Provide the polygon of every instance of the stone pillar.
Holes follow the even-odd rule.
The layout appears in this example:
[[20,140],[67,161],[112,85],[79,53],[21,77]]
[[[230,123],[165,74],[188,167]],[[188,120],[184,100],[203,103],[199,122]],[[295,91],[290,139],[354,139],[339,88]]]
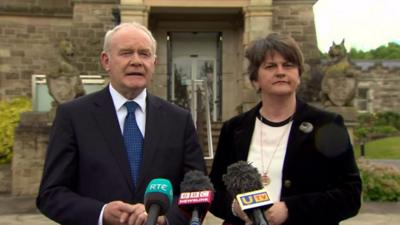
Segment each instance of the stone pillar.
[[120,10],[121,18],[121,22],[132,22],[134,21],[139,23],[147,27],[148,27],[148,19],[149,7],[144,4],[143,0],[121,0]]
[[244,7],[243,12],[244,10],[245,23],[243,43],[245,46],[254,39],[262,37],[266,35],[272,31],[272,0],[265,0],[261,1],[261,0],[256,1],[252,0],[248,6]]
[[317,43],[315,24],[314,19],[313,6],[318,0],[273,0],[274,8],[273,30],[277,32],[291,35],[300,45],[304,54],[307,63],[320,58]]
[[71,40],[75,46],[76,52],[75,56],[76,60],[76,65],[81,74],[87,74],[91,75],[96,74],[104,74],[104,72],[100,65],[99,58],[102,49],[105,32],[115,26],[117,19],[113,17],[113,10],[117,9],[118,5],[118,0],[72,0],[73,4],[73,17],[71,35]]
[[321,89],[320,84],[321,84],[322,74],[320,62],[320,57],[317,42],[314,18],[313,6],[318,0],[274,0],[274,13],[273,30],[280,33],[288,34],[294,38],[299,44],[304,54],[305,60],[305,70],[302,76],[302,82],[297,95],[302,99],[308,102],[317,104],[319,101],[319,93]]
[[20,115],[22,116],[19,124],[15,131],[14,145],[13,150],[12,169],[11,167],[12,172],[11,193],[15,196],[33,196],[37,194],[43,171],[44,160],[47,147],[50,129],[50,121],[47,113],[39,112],[27,112]]
[[[141,24],[149,28],[149,13],[150,7],[146,5],[143,0],[121,0],[120,7],[121,22],[136,22]],[[162,75],[160,77],[160,70],[166,70],[166,65],[163,61],[164,57],[158,57],[158,65],[156,66],[156,70],[153,76],[153,80],[148,88],[150,92],[159,96],[165,96],[167,83],[166,78],[166,73],[161,73]],[[157,55],[164,55],[159,52],[166,52],[166,44],[164,40],[160,40],[157,36],[157,32],[156,34],[153,30],[152,32],[157,41]],[[164,80],[162,76],[165,77]]]
[[[272,5],[272,0],[250,0],[249,5],[243,8],[244,14],[244,18],[245,23],[243,35],[243,47],[246,48],[249,43],[253,40],[267,35],[272,32],[272,26],[273,22],[272,15],[273,10]],[[247,61],[243,56],[243,71],[242,76],[243,88],[242,111],[246,111],[251,108],[259,101],[259,97],[256,93],[256,91],[251,84],[248,78],[247,69]]]

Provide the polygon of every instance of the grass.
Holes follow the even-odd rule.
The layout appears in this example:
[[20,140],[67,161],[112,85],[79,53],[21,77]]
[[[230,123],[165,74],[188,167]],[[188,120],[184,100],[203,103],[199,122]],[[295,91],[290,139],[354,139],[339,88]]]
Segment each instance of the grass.
[[[369,142],[366,143],[365,148],[365,158],[370,159],[393,159],[400,160],[400,136],[395,136],[397,137],[392,137],[384,138],[376,140]],[[355,154],[357,158],[360,156],[360,146],[354,146],[354,148]]]

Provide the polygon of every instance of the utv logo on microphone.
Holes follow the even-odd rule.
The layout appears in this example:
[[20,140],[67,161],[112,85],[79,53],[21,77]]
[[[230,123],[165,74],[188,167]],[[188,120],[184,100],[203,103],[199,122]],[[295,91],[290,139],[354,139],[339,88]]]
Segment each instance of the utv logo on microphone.
[[258,190],[237,195],[236,198],[242,210],[244,210],[272,204],[272,202],[269,197],[267,193],[264,189],[260,189],[262,190]]

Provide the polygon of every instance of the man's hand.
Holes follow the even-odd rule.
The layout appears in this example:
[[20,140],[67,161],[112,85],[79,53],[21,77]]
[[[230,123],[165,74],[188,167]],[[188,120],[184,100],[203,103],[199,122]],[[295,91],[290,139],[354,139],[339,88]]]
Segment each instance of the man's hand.
[[[133,205],[133,212],[129,215],[125,215],[127,214],[123,213],[121,219],[121,223],[124,225],[142,225],[146,224],[148,217],[148,215],[146,211],[145,212],[145,207],[144,205],[139,203],[140,204],[137,204]],[[165,216],[159,216],[157,219],[157,225],[166,225],[166,220]]]
[[127,203],[125,203],[121,201],[114,201],[109,203],[108,203],[104,209],[103,216],[103,224],[106,225],[118,225],[122,224],[123,220],[126,220],[126,217],[130,215],[134,210],[133,206]]
[[[143,225],[147,222],[148,214],[146,213],[144,205],[139,203],[134,205],[122,202],[123,201],[114,201],[109,203],[108,203],[104,209],[103,216],[103,224],[106,225]],[[165,216],[159,216],[157,219],[157,225],[167,225],[167,220]]]
[[288,210],[286,205],[285,202],[277,202],[273,204],[273,206],[268,209],[265,213],[265,215],[268,221],[269,225],[280,225],[284,223],[287,220],[288,216]]
[[148,215],[147,214],[145,210],[145,206],[143,204],[139,203],[138,204],[132,205],[131,205],[133,210],[129,215],[125,214],[126,213],[122,214],[121,219],[121,224],[132,225],[142,225],[146,223]]

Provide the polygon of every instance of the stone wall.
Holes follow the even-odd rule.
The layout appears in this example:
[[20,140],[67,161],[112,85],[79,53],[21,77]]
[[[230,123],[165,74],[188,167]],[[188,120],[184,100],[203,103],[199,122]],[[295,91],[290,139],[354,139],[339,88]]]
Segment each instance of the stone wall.
[[61,40],[66,38],[71,39],[76,48],[76,65],[82,74],[103,74],[99,61],[99,57],[102,47],[102,42],[105,32],[114,25],[113,9],[117,7],[115,0],[99,0],[95,1],[89,0],[77,0],[70,4],[60,0],[60,4],[54,4],[53,0],[28,0],[24,1],[2,1],[0,4],[0,99],[8,99],[17,96],[32,96],[31,83],[31,74],[47,74],[54,68],[58,44]]
[[7,194],[11,192],[11,171],[10,164],[3,164],[5,165],[0,165],[0,194],[4,194],[5,193]]
[[322,77],[321,63],[319,51],[317,44],[316,33],[314,20],[313,5],[318,1],[314,0],[274,0],[273,30],[280,33],[290,34],[299,44],[305,59],[305,70],[302,76],[302,81],[298,93],[298,97],[308,102],[314,102],[319,101],[320,84]]
[[[400,61],[373,61],[367,62],[360,60],[353,60],[357,68],[358,64],[358,87],[363,87],[369,89],[369,103],[371,112],[382,112],[389,111],[400,112]],[[368,62],[368,66],[364,67],[360,67],[361,64],[367,64]]]
[[21,16],[33,15],[38,16],[66,16],[71,15],[72,9],[71,4],[69,0],[16,0],[12,1],[0,1],[0,14],[16,15]]
[[0,82],[1,86],[0,91],[0,99],[10,98],[15,96],[19,96],[23,95],[28,96],[32,96],[31,83],[31,74],[45,74],[49,69],[51,59],[54,58],[55,51],[54,50],[57,44],[60,39],[70,35],[71,21],[65,18],[41,17],[21,16],[21,17],[0,15]]
[[109,3],[100,3],[92,4],[85,1],[76,1],[74,5],[73,14],[73,18],[71,36],[72,41],[76,47],[76,66],[81,72],[81,74],[104,74],[104,72],[99,61],[99,56],[102,50],[104,36],[106,31],[113,27],[115,24],[116,18],[113,17],[113,9],[116,9],[117,5]]
[[16,196],[31,195],[37,195],[39,186],[42,175],[45,155],[48,143],[48,139],[50,130],[50,121],[47,113],[35,112],[28,112],[21,115],[21,120],[15,132],[15,136],[13,152],[12,169],[11,167],[12,174],[11,193]]

